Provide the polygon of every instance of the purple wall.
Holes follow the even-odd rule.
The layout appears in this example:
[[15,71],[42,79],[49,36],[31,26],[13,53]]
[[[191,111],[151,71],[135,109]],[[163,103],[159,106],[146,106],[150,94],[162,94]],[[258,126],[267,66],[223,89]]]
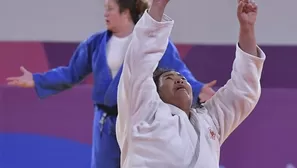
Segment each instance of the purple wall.
[[[0,168],[16,168],[20,167],[43,168],[62,168],[69,167],[74,168],[89,167],[90,156],[91,130],[93,112],[91,98],[91,85],[81,85],[57,95],[44,100],[39,100],[33,90],[27,89],[12,88],[5,86],[5,77],[19,75],[18,67],[23,65],[34,72],[46,70],[60,65],[66,65],[77,44],[73,43],[11,43],[1,42],[0,47],[0,55],[6,55],[0,58],[0,84],[3,84],[0,88]],[[252,115],[234,132],[222,147],[221,162],[226,168],[285,168],[287,163],[297,164],[297,147],[295,143],[297,139],[296,131],[297,125],[294,121],[297,117],[295,102],[297,98],[297,88],[296,67],[297,57],[293,54],[297,53],[297,47],[273,46],[262,46],[268,56],[265,64],[262,81],[263,91],[260,101]],[[177,45],[184,60],[197,78],[204,82],[217,79],[221,87],[230,76],[231,67],[234,56],[235,46],[203,46]],[[92,84],[92,79],[90,78],[83,84]]]

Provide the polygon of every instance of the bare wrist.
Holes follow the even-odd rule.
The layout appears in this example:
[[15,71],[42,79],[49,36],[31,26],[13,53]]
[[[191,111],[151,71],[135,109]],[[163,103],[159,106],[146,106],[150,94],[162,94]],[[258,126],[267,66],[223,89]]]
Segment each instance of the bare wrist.
[[240,32],[243,33],[255,33],[255,29],[254,25],[240,25]]
[[151,17],[155,20],[159,22],[161,22],[165,9],[166,5],[168,1],[166,0],[154,0],[152,3],[152,5],[148,12]]

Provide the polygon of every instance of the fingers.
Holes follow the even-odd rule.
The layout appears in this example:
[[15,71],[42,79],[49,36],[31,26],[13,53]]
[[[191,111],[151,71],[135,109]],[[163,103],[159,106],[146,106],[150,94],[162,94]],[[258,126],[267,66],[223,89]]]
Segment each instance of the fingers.
[[23,87],[23,88],[30,87],[25,83],[27,82],[22,82],[18,80],[14,80],[10,81],[6,84],[10,86],[14,86]]
[[246,5],[249,11],[254,11],[255,10],[257,6],[255,2],[250,2]]
[[242,13],[244,10],[245,2],[244,4],[243,0],[239,0],[238,8],[237,11],[238,13]]
[[5,79],[9,82],[7,84],[12,86],[16,86],[20,85],[21,82],[19,81],[21,81],[20,78],[21,77],[9,77]]
[[243,2],[245,5],[245,3],[249,3],[251,1],[249,0],[237,0],[238,4],[241,2]]
[[218,80],[214,80],[206,84],[208,87],[212,87],[216,85],[217,81]]
[[25,73],[29,72],[22,66],[21,65],[20,70],[21,72]]
[[7,83],[7,85],[14,86],[18,86],[18,81],[16,80],[12,81],[11,81]]
[[253,12],[257,11],[257,4],[252,0],[238,0],[238,13],[240,13],[245,12],[243,13]]
[[9,77],[5,79],[8,81],[19,80],[21,78],[19,77]]
[[257,11],[258,7],[256,3],[255,2],[251,2],[251,8],[253,12]]
[[[6,78],[7,81],[20,80],[20,78],[21,76],[17,77],[10,77]],[[22,73],[27,73],[30,71],[28,71],[22,66],[21,65],[20,70]]]
[[14,81],[9,81],[7,84],[11,86],[20,86],[25,85],[23,83],[18,80],[12,80]]

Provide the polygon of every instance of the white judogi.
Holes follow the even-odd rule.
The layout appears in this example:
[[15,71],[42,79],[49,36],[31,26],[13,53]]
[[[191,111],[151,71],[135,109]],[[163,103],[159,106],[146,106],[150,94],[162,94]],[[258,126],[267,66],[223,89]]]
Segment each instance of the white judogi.
[[244,53],[237,45],[236,52],[236,56],[233,67],[231,78],[224,87],[218,90],[216,94],[208,101],[204,104],[204,108],[192,109],[190,121],[184,111],[174,106],[163,102],[157,93],[155,84],[152,77],[153,73],[167,46],[169,37],[174,23],[171,19],[164,15],[163,22],[156,22],[146,12],[135,27],[132,39],[127,52],[124,63],[123,71],[118,89],[118,105],[119,111],[116,129],[117,138],[122,152],[121,163],[121,168],[218,168],[219,164],[220,146],[230,134],[250,113],[253,110],[259,99],[261,91],[260,80],[265,54],[259,48],[258,51],[261,58]]

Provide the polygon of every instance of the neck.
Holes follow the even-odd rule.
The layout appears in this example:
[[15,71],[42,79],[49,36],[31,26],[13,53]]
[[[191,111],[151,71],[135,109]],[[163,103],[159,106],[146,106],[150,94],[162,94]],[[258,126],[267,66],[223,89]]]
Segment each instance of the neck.
[[123,24],[118,30],[113,32],[113,35],[117,37],[125,37],[129,35],[133,32],[134,26],[134,24],[130,22],[129,23]]
[[179,106],[180,109],[184,111],[187,115],[189,118],[190,115],[191,107],[187,106],[186,108],[186,106],[182,107],[184,106]]
[[174,105],[186,113],[188,117],[190,116],[191,106],[192,108],[191,104],[187,101],[182,101],[186,99],[184,99],[180,100],[177,104],[176,102]]
[[188,115],[186,116],[190,117],[190,108],[186,109],[181,109]]

